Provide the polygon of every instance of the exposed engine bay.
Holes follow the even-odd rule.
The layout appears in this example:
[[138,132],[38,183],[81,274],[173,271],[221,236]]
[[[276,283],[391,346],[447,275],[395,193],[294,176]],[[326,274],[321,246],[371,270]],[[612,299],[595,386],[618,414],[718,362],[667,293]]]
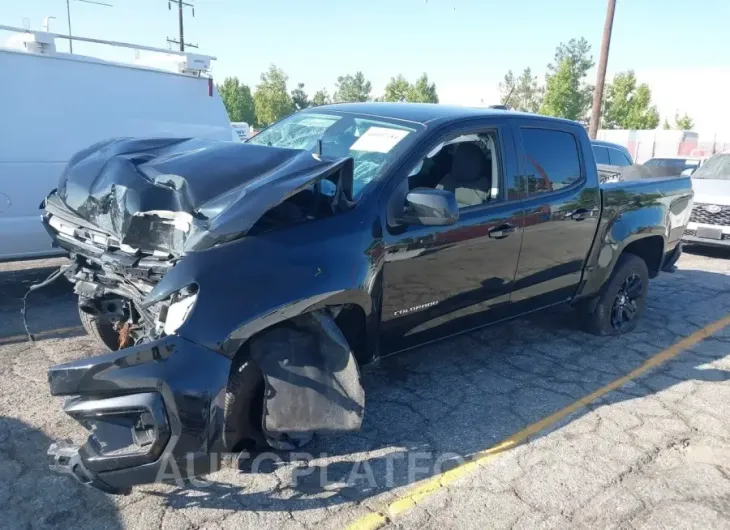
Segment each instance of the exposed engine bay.
[[174,265],[174,260],[158,261],[151,258],[134,260],[126,267],[116,262],[113,266],[108,262],[78,255],[73,255],[73,264],[64,274],[74,285],[74,291],[78,296],[79,310],[108,325],[118,336],[117,344],[106,343],[111,350],[139,344],[145,341],[155,340],[164,334],[172,334],[183,321],[195,302],[194,286],[174,295],[169,301],[145,306],[144,299],[168,269]]

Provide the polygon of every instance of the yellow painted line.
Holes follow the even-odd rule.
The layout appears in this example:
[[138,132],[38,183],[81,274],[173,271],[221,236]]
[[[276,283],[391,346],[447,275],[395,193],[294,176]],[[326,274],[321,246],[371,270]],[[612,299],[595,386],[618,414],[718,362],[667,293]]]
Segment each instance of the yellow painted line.
[[[36,340],[56,334],[64,334],[70,332],[83,330],[83,326],[72,326],[68,327],[58,328],[50,330],[46,330],[34,333],[32,334]],[[0,345],[5,344],[27,341],[28,339],[27,334],[20,334],[6,337],[0,337]]]
[[399,515],[411,509],[441,489],[473,471],[494,461],[504,452],[521,444],[544,429],[648,372],[654,368],[674,358],[682,352],[716,333],[730,324],[730,315],[708,325],[646,360],[641,366],[601,388],[548,416],[528,426],[492,447],[474,454],[469,461],[443,473],[431,477],[421,484],[411,489],[403,496],[392,502],[381,512],[374,512],[360,518],[348,526],[346,530],[377,530]]

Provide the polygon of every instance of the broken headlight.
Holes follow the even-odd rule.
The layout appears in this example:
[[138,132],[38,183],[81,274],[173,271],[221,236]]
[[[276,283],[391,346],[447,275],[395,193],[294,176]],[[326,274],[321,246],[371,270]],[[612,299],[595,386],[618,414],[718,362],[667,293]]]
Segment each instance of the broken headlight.
[[198,291],[198,285],[192,284],[178,291],[171,296],[171,300],[169,304],[161,309],[158,315],[157,327],[163,329],[166,335],[172,335],[179,329],[191,313],[197,299]]

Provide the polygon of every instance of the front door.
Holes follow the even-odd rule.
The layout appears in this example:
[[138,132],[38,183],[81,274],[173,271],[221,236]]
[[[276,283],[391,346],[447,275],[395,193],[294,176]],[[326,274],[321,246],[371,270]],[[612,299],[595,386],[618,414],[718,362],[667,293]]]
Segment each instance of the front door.
[[508,122],[489,122],[482,127],[452,132],[440,140],[427,156],[416,164],[408,178],[408,188],[432,187],[453,191],[460,209],[459,221],[449,226],[408,226],[386,227],[384,234],[386,253],[383,276],[382,328],[382,346],[385,353],[395,351],[489,323],[507,313],[521,245],[522,231],[519,223],[523,213],[515,184],[518,165],[512,131]]

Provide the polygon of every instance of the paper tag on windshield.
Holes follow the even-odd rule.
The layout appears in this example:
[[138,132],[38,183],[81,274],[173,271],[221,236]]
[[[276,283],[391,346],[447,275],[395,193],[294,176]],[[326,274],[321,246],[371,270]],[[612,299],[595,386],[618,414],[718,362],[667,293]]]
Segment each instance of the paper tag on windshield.
[[387,153],[395,147],[403,138],[410,133],[406,130],[395,129],[380,127],[369,127],[350,148],[350,150],[372,152]]

